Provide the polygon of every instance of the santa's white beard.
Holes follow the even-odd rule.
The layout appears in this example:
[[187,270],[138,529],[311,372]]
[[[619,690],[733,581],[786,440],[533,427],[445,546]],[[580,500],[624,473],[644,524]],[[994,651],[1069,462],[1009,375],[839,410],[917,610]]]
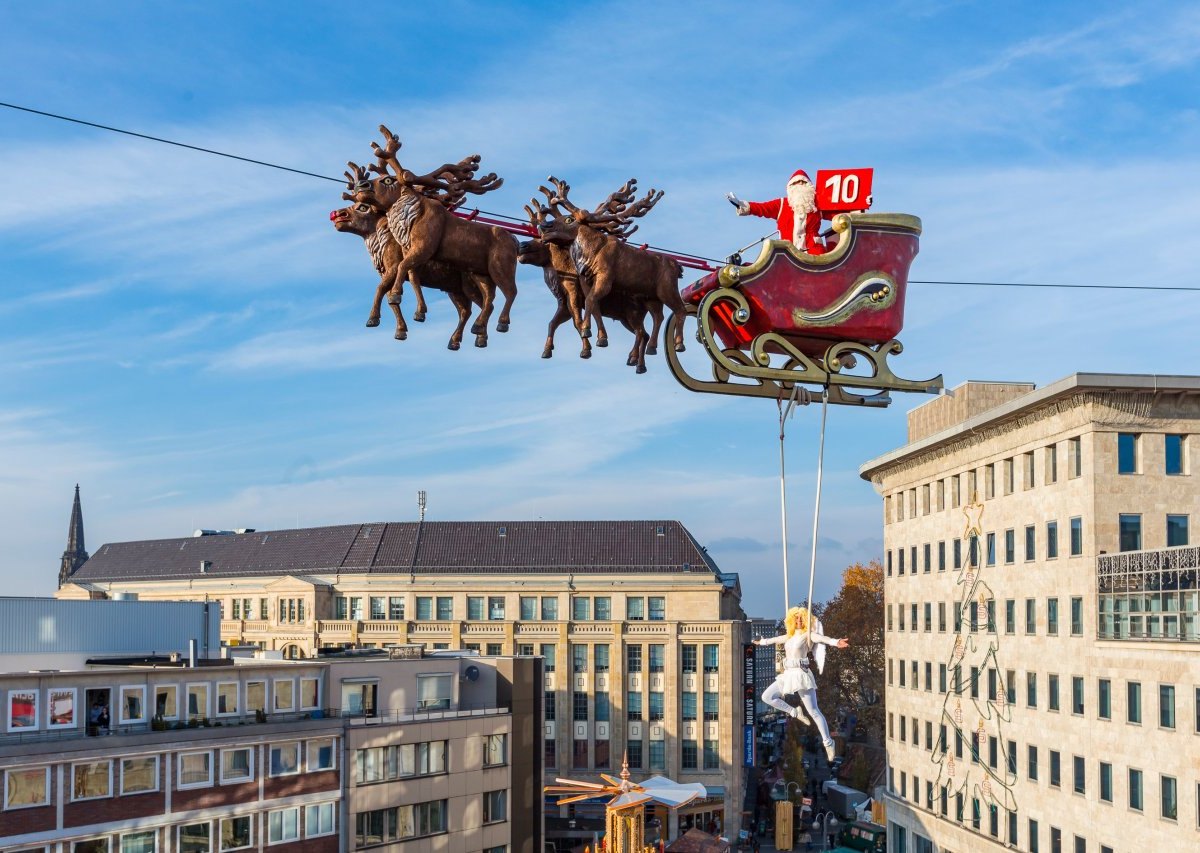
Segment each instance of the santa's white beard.
[[789,204],[793,211],[794,222],[792,240],[798,247],[803,249],[805,245],[805,225],[808,214],[816,210],[815,199],[815,188],[812,184],[804,183],[797,183],[787,186],[787,196]]

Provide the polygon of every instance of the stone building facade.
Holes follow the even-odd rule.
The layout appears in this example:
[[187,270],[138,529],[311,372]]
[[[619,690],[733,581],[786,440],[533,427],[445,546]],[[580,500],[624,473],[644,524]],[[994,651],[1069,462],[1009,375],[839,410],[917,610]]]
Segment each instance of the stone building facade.
[[[1200,550],[1190,529],[1199,517],[1200,377],[1075,374],[1041,389],[1025,384],[970,383],[910,413],[908,444],[861,466],[883,498],[884,518],[889,780],[886,801],[890,851],[1116,851],[1193,849],[1200,843]],[[983,508],[976,551],[984,596],[960,609],[958,603],[971,559],[964,508],[976,493]],[[974,784],[956,796],[947,768],[950,757],[988,785]],[[975,722],[970,710],[980,698],[1007,719]],[[993,650],[976,668],[971,650]],[[967,714],[946,711],[958,704]]]
[[[544,660],[543,779],[618,771],[626,754],[633,778],[659,774],[707,786],[709,798],[659,817],[665,832],[674,838],[680,819],[692,816],[720,824],[740,817],[743,782],[742,649],[748,639],[737,574],[721,572],[685,527],[673,521],[591,522],[428,522],[423,521],[245,533],[102,545],[62,588],[58,597],[106,597],[129,592],[143,599],[205,600],[221,604],[221,640],[231,645],[250,644],[305,659],[324,649],[420,645],[430,649],[468,649],[487,655],[541,656]],[[547,837],[566,846],[591,838],[590,824],[603,810],[587,804],[563,810],[547,802]]]

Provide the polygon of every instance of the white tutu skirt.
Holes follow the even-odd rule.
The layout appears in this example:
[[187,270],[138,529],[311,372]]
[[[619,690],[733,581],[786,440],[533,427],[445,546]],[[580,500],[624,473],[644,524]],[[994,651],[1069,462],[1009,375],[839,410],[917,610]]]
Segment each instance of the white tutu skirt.
[[787,667],[777,677],[775,683],[779,688],[782,695],[786,695],[816,689],[816,682],[809,669],[805,667]]

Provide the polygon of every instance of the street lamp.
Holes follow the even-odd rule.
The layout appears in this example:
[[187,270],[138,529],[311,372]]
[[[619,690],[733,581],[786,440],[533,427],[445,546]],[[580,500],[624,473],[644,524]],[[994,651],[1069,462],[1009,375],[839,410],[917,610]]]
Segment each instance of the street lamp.
[[821,851],[828,849],[828,833],[835,832],[838,825],[838,821],[836,815],[831,811],[826,811],[820,813],[813,823],[814,830],[819,824],[820,828]]

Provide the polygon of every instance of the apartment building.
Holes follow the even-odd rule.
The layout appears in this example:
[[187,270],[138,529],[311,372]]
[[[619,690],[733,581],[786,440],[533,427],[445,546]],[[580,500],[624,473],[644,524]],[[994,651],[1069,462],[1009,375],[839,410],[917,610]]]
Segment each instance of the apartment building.
[[[1200,377],[1076,374],[1037,390],[1032,384],[970,383],[909,413],[908,444],[861,466],[884,500],[889,850],[899,853],[1016,849],[1036,853],[1100,853],[1192,849],[1200,845],[1200,551],[1189,529],[1200,513],[1200,489],[1195,478],[1200,438]],[[963,540],[969,514],[978,517],[980,537]],[[980,594],[964,603],[962,587],[977,583]],[[975,494],[984,509],[963,513]],[[975,780],[964,788],[956,782],[968,773]]]
[[[541,662],[538,658],[486,658],[460,653],[427,654],[415,646],[322,661],[151,654],[89,659],[79,668],[0,673],[0,694],[6,706],[0,733],[0,850],[66,853],[202,853],[273,848],[306,853],[362,849],[408,851],[434,849],[455,853],[542,853],[540,740]],[[0,600],[6,628],[44,626],[57,610],[78,619],[81,610],[94,611],[86,621],[99,628],[110,615],[152,623],[165,615],[203,618],[204,604],[14,600]]]
[[[737,574],[722,572],[681,523],[652,521],[379,523],[105,544],[64,579],[58,598],[101,598],[131,593],[145,600],[204,600],[221,607],[221,641],[278,651],[288,658],[309,659],[321,649],[420,646],[430,650],[470,650],[486,656],[538,656],[544,660],[541,752],[545,783],[560,775],[586,776],[619,770],[624,755],[635,778],[657,774],[705,785],[710,797],[659,817],[668,836],[675,837],[681,816],[723,822],[740,814],[743,783],[743,644],[747,639]],[[592,823],[602,816],[602,806],[587,804],[563,808],[546,801],[547,837],[565,847],[591,839]]]

